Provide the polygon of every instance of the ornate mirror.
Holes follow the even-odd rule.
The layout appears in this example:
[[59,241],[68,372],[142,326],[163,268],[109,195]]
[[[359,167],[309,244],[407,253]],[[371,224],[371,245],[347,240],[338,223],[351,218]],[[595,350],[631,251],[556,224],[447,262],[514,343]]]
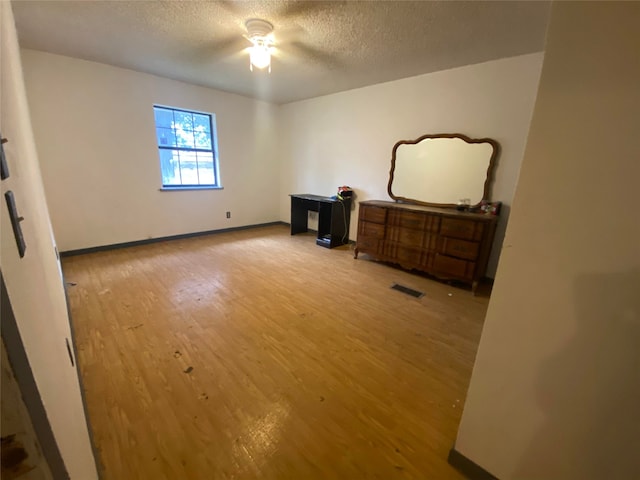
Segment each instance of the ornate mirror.
[[454,207],[462,199],[468,199],[471,206],[476,206],[484,199],[490,199],[490,188],[495,160],[499,151],[499,145],[495,140],[487,138],[479,139],[472,139],[461,134],[442,134],[438,135],[424,135],[413,141],[405,140],[397,142],[393,148],[388,191],[391,198],[399,202],[442,207]]

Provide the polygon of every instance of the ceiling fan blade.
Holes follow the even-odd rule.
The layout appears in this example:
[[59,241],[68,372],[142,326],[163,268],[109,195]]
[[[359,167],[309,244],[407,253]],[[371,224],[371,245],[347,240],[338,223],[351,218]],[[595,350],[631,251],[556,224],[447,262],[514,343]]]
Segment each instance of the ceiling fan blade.
[[277,28],[274,32],[275,39],[277,44],[281,44],[290,43],[301,37],[303,38],[307,35],[307,31],[303,28],[295,23],[290,23],[285,26]]
[[335,54],[329,53],[321,49],[313,47],[298,41],[293,41],[287,44],[285,48],[289,47],[293,50],[295,50],[297,55],[312,62],[320,63],[331,69],[336,69],[344,66],[342,61]]
[[289,20],[312,13],[340,7],[349,2],[345,1],[309,0],[284,0],[275,1],[253,0],[218,0],[216,3],[231,14],[241,17],[256,16],[269,20],[269,18],[274,20],[278,19]]
[[242,7],[241,2],[230,0],[218,0],[218,4],[223,8],[229,12],[233,14],[239,15],[243,15],[244,11]]
[[337,7],[341,7],[348,2],[345,1],[298,0],[296,1],[291,1],[286,3],[285,7],[281,10],[280,15],[287,19],[292,19],[296,17],[311,14],[309,13],[320,12],[330,9],[334,9]]
[[219,60],[237,53],[245,49],[249,44],[246,39],[240,36],[230,36],[228,37],[203,44],[192,50],[192,52],[189,56],[195,61],[212,61]]

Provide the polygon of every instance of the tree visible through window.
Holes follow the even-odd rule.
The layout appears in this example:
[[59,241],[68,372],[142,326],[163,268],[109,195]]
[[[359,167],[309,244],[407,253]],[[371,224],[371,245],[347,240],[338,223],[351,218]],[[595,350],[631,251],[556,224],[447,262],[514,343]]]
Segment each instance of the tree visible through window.
[[154,106],[154,110],[157,140],[159,151],[163,187],[176,188],[194,186],[218,186],[218,173],[215,145],[216,136],[214,118],[210,114],[181,110],[168,107]]

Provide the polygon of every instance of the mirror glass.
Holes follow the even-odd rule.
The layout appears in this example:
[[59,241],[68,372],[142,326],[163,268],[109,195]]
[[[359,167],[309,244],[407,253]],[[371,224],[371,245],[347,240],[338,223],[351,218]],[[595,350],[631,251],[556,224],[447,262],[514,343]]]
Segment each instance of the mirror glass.
[[388,191],[390,196],[397,201],[438,206],[455,206],[460,200],[467,199],[471,206],[478,205],[482,199],[489,199],[490,194],[488,190],[495,158],[498,150],[498,143],[491,139],[471,139],[460,134],[449,134],[445,135],[426,135],[414,141],[400,141],[394,146]]

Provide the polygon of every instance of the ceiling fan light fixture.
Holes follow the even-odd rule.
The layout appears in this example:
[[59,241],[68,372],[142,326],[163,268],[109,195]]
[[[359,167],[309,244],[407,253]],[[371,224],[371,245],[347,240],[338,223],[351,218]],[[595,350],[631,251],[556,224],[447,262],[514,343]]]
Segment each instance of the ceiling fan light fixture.
[[248,33],[246,38],[251,41],[252,45],[249,50],[250,56],[250,70],[253,71],[253,67],[260,69],[268,68],[269,74],[271,71],[271,53],[273,41],[270,35],[273,31],[273,26],[269,22],[258,19],[251,19],[246,21],[245,25]]
[[253,43],[255,44],[250,48],[250,68],[252,71],[254,66],[259,69],[263,69],[269,66],[269,73],[270,71],[271,55],[270,46],[262,42],[258,41]]

